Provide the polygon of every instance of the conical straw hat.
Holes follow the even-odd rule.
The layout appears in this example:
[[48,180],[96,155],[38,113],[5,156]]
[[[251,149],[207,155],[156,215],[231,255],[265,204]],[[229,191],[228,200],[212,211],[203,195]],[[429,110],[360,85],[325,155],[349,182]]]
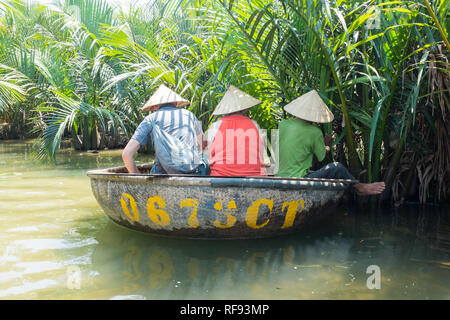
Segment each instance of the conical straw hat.
[[262,102],[255,98],[235,87],[231,85],[227,90],[219,104],[217,106],[212,115],[223,115],[237,112],[245,110],[250,108]]
[[316,90],[312,90],[289,103],[284,108],[285,111],[301,119],[313,122],[320,123],[327,123],[333,121],[334,117],[333,115],[324,102],[320,97]]
[[173,103],[177,107],[182,107],[189,104],[189,101],[183,98],[179,95],[164,85],[161,85],[144,105],[141,110],[145,111],[149,111],[151,107],[160,105],[168,103]]

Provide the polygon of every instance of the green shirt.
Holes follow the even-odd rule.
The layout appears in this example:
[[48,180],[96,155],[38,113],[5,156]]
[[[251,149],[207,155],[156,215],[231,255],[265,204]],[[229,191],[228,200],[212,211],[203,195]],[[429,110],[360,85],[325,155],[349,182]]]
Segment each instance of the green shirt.
[[277,175],[281,177],[295,177],[300,178],[306,176],[312,164],[314,154],[319,162],[325,158],[326,151],[322,132],[319,128],[300,119],[296,118],[295,119],[285,120],[281,121],[278,126],[279,132],[279,171]]

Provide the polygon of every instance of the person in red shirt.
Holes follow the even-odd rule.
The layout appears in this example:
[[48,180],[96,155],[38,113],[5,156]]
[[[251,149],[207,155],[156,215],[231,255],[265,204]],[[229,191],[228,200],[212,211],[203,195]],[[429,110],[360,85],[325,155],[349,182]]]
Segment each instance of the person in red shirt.
[[208,142],[207,152],[209,154],[210,176],[267,176],[267,172],[264,164],[265,146],[260,129],[256,122],[247,117],[248,109],[262,102],[233,86],[230,86],[221,101],[216,108],[212,115],[224,115],[221,119],[211,124],[206,135]]

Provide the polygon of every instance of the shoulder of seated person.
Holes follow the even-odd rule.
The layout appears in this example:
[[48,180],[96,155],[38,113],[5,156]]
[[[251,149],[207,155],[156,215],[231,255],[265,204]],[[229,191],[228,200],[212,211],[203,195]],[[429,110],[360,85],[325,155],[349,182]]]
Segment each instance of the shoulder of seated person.
[[222,121],[221,119],[218,120],[210,124],[209,129],[220,124]]
[[155,112],[151,113],[144,118],[142,122],[148,121],[152,119],[153,119],[153,118],[155,114]]

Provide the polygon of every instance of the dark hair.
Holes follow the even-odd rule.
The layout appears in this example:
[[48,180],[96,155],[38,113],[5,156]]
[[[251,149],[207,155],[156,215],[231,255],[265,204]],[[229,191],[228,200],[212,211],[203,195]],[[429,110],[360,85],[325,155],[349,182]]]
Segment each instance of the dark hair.
[[162,104],[160,107],[160,108],[169,107],[176,107],[175,104],[171,103],[164,103],[166,104]]

